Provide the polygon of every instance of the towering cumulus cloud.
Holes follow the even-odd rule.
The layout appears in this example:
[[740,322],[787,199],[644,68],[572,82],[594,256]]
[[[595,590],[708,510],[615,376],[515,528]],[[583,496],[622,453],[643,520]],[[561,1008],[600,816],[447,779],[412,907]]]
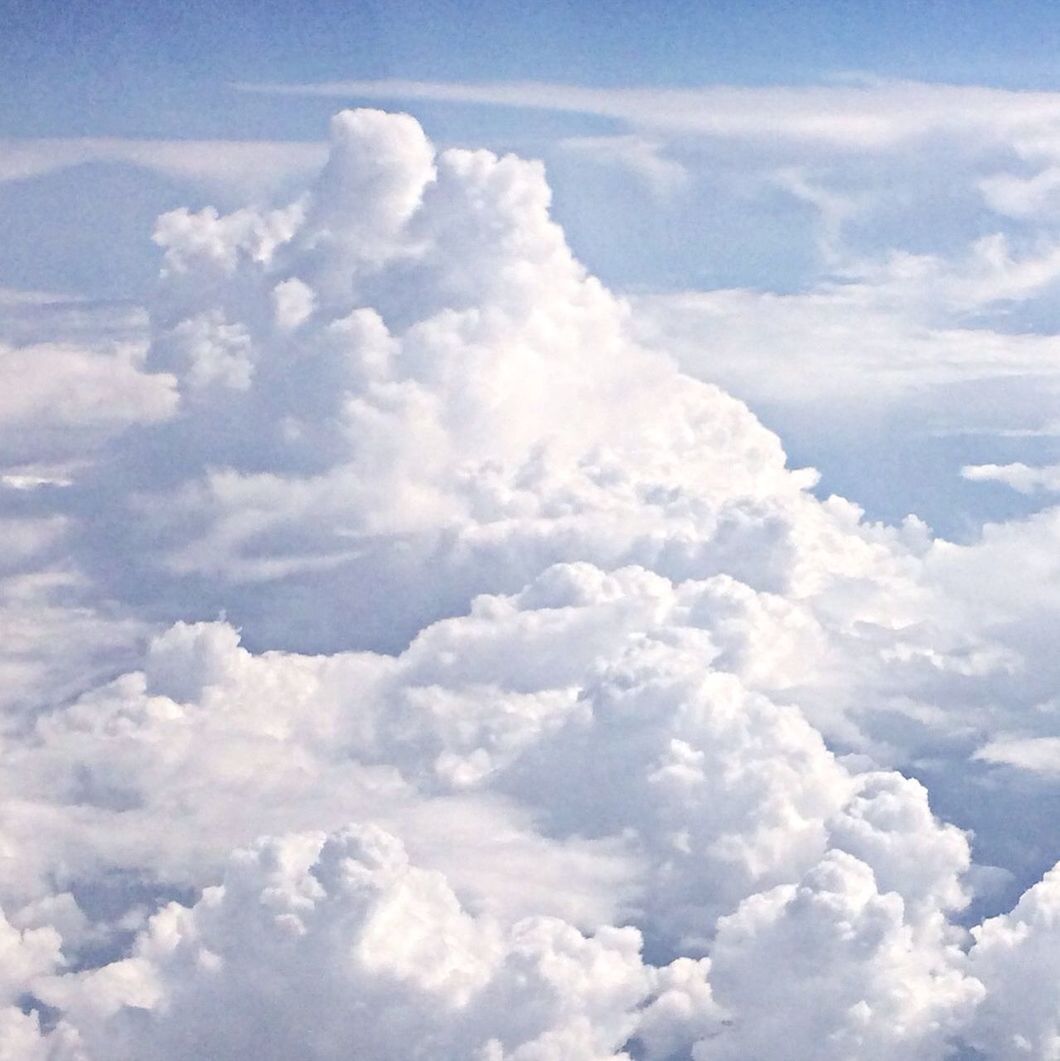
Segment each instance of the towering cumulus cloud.
[[[968,833],[933,814],[925,785],[895,769],[920,758],[962,763],[983,747],[1047,740],[1043,690],[1058,667],[1001,587],[979,607],[968,588],[993,562],[990,549],[1053,532],[1044,516],[965,549],[935,540],[915,518],[896,528],[867,524],[853,503],[814,497],[815,473],[789,469],[779,441],[740,403],[633,341],[628,308],[575,261],[550,213],[541,166],[481,151],[435,150],[413,118],[366,110],[335,117],[330,157],[313,186],[285,207],[165,214],[154,233],[164,260],[147,355],[122,361],[121,405],[69,486],[20,484],[25,555],[4,584],[16,606],[86,631],[62,686],[28,664],[4,733],[0,948],[0,1058],[63,1061],[409,1058],[478,1061],[1057,1058],[1056,870],[1004,912],[971,929],[984,884],[1006,876],[980,859]],[[1058,603],[1043,589],[1035,613],[1054,615]],[[29,590],[62,577],[66,595]],[[101,681],[99,655],[120,660]]]

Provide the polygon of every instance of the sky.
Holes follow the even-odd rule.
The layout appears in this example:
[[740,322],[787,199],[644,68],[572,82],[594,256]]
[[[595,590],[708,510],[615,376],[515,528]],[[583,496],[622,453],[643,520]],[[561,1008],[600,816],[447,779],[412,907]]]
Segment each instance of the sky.
[[0,1060],[420,1057],[482,1061],[1054,1058],[1060,1048],[1060,693],[1060,90],[1054,70],[1060,15],[1048,3],[718,3],[56,4],[0,2],[0,631]]

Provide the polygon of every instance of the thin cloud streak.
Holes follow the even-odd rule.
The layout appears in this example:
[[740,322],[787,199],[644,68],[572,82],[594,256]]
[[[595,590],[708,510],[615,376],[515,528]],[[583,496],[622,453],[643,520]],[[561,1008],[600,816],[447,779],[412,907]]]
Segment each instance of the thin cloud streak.
[[323,163],[327,149],[324,143],[306,142],[218,140],[148,140],[98,137],[91,138],[0,139],[0,183],[31,179],[89,163],[113,163],[126,164],[181,180],[251,192],[259,192],[311,173]]
[[452,102],[577,113],[620,120],[632,126],[685,134],[738,138],[807,141],[856,150],[888,150],[924,135],[971,135],[988,140],[1019,142],[1030,153],[1049,144],[1042,131],[1055,132],[1060,122],[1060,94],[874,79],[851,84],[771,87],[706,86],[699,88],[599,88],[544,82],[469,83],[384,79],[301,83],[235,83],[236,90],[270,95]]

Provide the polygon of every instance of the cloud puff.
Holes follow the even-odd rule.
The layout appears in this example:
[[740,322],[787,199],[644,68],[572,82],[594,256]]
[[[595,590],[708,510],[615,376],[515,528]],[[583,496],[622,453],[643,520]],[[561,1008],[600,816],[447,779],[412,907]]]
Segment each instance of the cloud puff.
[[[77,1014],[89,1046],[97,1044],[111,1057],[179,1058],[198,1051],[220,1058],[305,1056],[319,1058],[425,1055],[482,1059],[615,1058],[636,1027],[639,1010],[660,987],[676,992],[675,978],[642,966],[635,929],[604,929],[590,939],[561,921],[534,917],[507,928],[464,910],[442,876],[411,866],[399,841],[375,827],[351,827],[330,835],[305,834],[264,841],[233,856],[221,885],[207,891],[193,909],[172,905],[155,916],[124,963],[55,983],[45,994]],[[710,1012],[709,991],[691,984],[685,991]]]
[[947,1040],[961,1029],[984,992],[981,985],[963,971],[961,951],[934,932],[913,932],[903,921],[903,906],[897,895],[878,891],[871,869],[851,855],[834,851],[800,881],[747,899],[734,914],[721,920],[712,954],[711,980],[717,1001],[733,1013],[729,1032],[703,1042],[692,1054],[698,1060],[775,1056],[780,1048],[790,1058],[840,1058],[940,1057],[948,1054]]
[[637,930],[605,928],[589,939],[561,921],[533,917],[506,928],[487,917],[469,916],[441,876],[410,865],[400,842],[376,828],[363,827],[263,841],[233,856],[221,885],[207,890],[193,909],[172,904],[153,918],[129,957],[115,966],[42,984],[42,995],[74,1014],[88,1045],[100,1044],[111,1057],[182,1057],[194,1049],[218,1057],[284,1057],[296,1052],[316,1058],[393,1056],[394,1052],[497,1059],[629,1057],[622,1047],[640,1043],[638,1056],[716,1058],[772,1053],[782,1040],[791,1057],[941,1057],[947,1037],[962,1025],[984,991],[977,981],[961,972],[961,952],[932,932],[915,933],[903,923],[901,898],[877,892],[871,870],[851,855],[832,853],[799,883],[756,896],[721,922],[711,961],[678,960],[664,969],[642,964]]
[[991,1056],[1052,1058],[1060,1047],[1060,1011],[1056,999],[1056,986],[1060,972],[1057,968],[1057,938],[1060,908],[1060,867],[1056,867],[1024,895],[1012,913],[988,920],[973,930],[975,944],[970,953],[970,970],[987,986],[988,994],[978,1016],[971,1039]]

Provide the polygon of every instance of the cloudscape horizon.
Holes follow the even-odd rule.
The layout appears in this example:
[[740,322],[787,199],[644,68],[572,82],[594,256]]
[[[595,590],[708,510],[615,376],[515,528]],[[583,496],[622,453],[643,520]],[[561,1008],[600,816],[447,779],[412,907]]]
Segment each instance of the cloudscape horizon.
[[[10,238],[0,257],[0,480],[3,757],[0,761],[0,1057],[6,1061],[413,1058],[465,1061],[817,1061],[1057,1058],[1060,1054],[1060,587],[1059,226],[1060,92],[852,73],[779,82],[595,83],[509,71],[471,78],[363,65],[355,78],[327,69],[228,70],[225,96],[277,112],[276,129],[122,131],[120,109],[96,128],[13,129],[0,152],[0,215]],[[290,107],[312,114],[292,136]]]

